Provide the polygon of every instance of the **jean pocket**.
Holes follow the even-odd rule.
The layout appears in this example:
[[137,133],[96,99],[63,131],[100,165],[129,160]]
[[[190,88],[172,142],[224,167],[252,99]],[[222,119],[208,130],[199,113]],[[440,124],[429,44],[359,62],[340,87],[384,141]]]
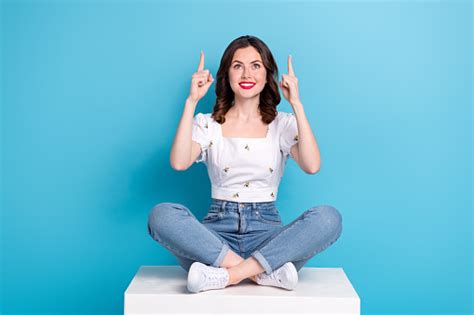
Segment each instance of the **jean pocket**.
[[209,209],[208,208],[208,212],[204,218],[203,217],[202,223],[208,223],[216,221],[220,219],[222,219],[223,215],[221,207],[216,205],[211,205]]
[[208,210],[208,213],[217,213],[221,212],[221,206],[213,204],[211,204]]
[[203,218],[202,223],[210,223],[221,219],[222,217],[220,213],[209,213]]
[[273,210],[267,211],[257,210],[256,212],[255,210],[255,215],[258,221],[267,224],[281,225],[282,223],[281,218],[278,211],[277,210]]

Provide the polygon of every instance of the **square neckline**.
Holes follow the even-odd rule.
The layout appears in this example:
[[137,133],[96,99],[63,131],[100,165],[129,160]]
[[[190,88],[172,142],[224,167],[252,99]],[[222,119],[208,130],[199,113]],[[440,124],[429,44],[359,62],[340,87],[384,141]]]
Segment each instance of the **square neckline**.
[[265,137],[224,137],[223,135],[222,126],[220,123],[216,122],[218,124],[219,134],[222,139],[229,139],[234,140],[232,139],[239,140],[251,141],[256,140],[266,140],[270,138],[271,127],[275,119],[269,124],[268,125],[268,129]]

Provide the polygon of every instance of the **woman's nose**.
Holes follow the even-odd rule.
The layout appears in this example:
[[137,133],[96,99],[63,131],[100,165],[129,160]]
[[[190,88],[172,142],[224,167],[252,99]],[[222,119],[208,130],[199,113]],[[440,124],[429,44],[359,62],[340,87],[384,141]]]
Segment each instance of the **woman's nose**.
[[242,77],[245,78],[249,78],[249,71],[246,69],[245,68],[242,74]]

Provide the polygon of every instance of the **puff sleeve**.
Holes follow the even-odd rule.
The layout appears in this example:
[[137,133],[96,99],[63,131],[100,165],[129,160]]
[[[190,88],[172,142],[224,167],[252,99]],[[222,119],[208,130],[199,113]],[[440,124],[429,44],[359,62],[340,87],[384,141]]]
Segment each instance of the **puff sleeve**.
[[286,158],[287,155],[293,158],[291,154],[291,147],[298,142],[298,131],[296,118],[293,113],[284,113],[283,119],[282,117],[280,127],[281,128],[280,135],[280,148]]
[[193,120],[192,131],[192,140],[198,143],[201,147],[201,153],[194,163],[206,162],[207,160],[209,144],[210,144],[211,140],[209,129],[210,127],[205,115],[201,113],[199,113],[194,116]]

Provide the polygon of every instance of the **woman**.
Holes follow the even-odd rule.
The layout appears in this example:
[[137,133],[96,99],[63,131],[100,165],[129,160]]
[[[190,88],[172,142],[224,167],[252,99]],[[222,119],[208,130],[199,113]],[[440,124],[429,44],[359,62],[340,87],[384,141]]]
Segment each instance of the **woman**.
[[[289,290],[294,289],[298,281],[297,271],[311,258],[328,247],[338,239],[342,230],[342,219],[338,210],[331,206],[318,206],[308,209],[288,225],[283,225],[275,203],[278,187],[288,157],[293,158],[305,173],[315,174],[320,168],[320,156],[318,147],[298,95],[298,81],[293,70],[291,56],[288,57],[288,75],[282,74],[282,81],[278,83],[278,68],[267,45],[256,37],[247,35],[238,38],[231,42],[224,52],[217,75],[216,92],[217,98],[212,114],[194,114],[198,102],[207,92],[214,80],[208,69],[204,71],[204,55],[202,51],[197,72],[193,74],[190,90],[171,150],[170,161],[175,170],[187,170],[193,163],[205,162],[212,185],[212,200],[208,213],[201,222],[196,219],[190,210],[181,204],[165,202],[155,206],[149,214],[148,230],[152,238],[168,249],[188,272],[187,287],[190,292],[197,292],[234,285],[248,278],[258,284],[279,287]],[[280,103],[279,87],[295,113],[278,112],[275,107]]]

